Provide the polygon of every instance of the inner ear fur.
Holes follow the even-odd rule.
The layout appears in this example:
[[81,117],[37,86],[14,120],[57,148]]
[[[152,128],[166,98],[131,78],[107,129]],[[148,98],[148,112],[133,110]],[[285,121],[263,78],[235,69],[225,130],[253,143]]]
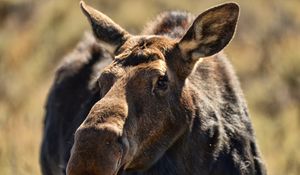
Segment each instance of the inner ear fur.
[[118,47],[124,43],[130,36],[130,34],[107,16],[95,9],[87,5],[82,1],[80,1],[80,6],[83,12],[88,19],[92,27],[93,32],[95,36],[106,48],[107,49],[112,53],[114,53]]
[[205,57],[210,56],[217,53],[223,49],[230,41],[233,37],[235,30],[239,14],[239,6],[235,3],[226,3],[221,5],[211,8],[201,14],[196,18],[191,26],[183,37],[179,42],[178,45],[183,56],[184,60],[193,59],[197,59],[201,57]]

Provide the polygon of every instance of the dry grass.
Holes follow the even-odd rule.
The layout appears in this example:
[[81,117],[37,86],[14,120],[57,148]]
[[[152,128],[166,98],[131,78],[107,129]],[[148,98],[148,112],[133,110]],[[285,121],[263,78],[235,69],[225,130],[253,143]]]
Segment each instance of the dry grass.
[[[43,120],[43,107],[56,65],[65,53],[71,50],[81,37],[84,30],[89,29],[88,24],[81,13],[77,2],[70,0],[61,1],[55,0],[34,1],[30,0],[1,0],[0,5],[0,155],[0,174],[9,175],[27,175],[40,174],[38,160],[39,149]],[[296,0],[284,1],[275,0],[261,1],[245,1],[239,0],[242,10],[237,34],[234,40],[226,50],[234,65],[240,78],[249,106],[258,141],[269,172],[273,175],[297,175],[300,171],[300,139],[299,135],[300,129],[300,52],[299,48],[300,38],[299,32],[300,28],[300,2]],[[140,31],[142,26],[159,12],[171,9],[181,9],[190,11],[196,14],[213,5],[223,2],[218,0],[214,1],[201,0],[179,1],[167,0],[141,1],[125,0],[121,1],[113,0],[109,1],[99,0],[91,3],[133,33]]]

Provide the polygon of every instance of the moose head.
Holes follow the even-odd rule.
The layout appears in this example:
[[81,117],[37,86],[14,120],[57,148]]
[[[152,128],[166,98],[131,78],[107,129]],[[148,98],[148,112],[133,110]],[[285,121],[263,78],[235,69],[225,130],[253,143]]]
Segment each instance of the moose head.
[[[222,50],[230,41],[234,34],[239,14],[239,6],[234,3],[226,3],[209,9],[197,16],[184,35],[180,38],[174,38],[158,35],[132,35],[105,15],[82,2],[80,2],[81,8],[91,25],[95,38],[114,55],[114,59],[110,65],[105,68],[98,79],[101,99],[93,106],[85,120],[77,130],[75,134],[75,140],[67,168],[67,175],[81,175],[85,174],[100,175],[113,175],[120,174],[124,171],[144,171],[152,166],[188,131],[196,114],[195,107],[199,101],[194,94],[202,94],[193,88],[195,84],[190,76],[195,70],[196,65],[202,58],[212,56]],[[202,149],[200,145],[197,149]]]

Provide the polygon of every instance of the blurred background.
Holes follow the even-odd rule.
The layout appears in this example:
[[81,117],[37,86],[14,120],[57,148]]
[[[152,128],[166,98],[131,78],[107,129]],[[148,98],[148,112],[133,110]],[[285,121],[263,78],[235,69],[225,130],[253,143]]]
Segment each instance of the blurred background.
[[[65,54],[71,51],[83,36],[84,31],[89,31],[90,29],[87,21],[80,11],[79,2],[72,0],[0,0],[0,175],[35,175],[40,174],[38,157],[41,138],[45,101],[54,76],[55,68]],[[241,13],[237,31],[235,38],[225,50],[236,70],[241,82],[248,103],[251,116],[261,151],[270,175],[298,175],[300,171],[300,0],[294,0],[285,1],[279,0],[260,0],[252,1],[234,0],[241,5]],[[216,0],[142,0],[138,1],[128,0],[86,0],[86,2],[103,12],[129,31],[136,34],[141,30],[146,22],[152,19],[160,12],[167,10],[185,10],[197,14],[212,6],[226,1]]]

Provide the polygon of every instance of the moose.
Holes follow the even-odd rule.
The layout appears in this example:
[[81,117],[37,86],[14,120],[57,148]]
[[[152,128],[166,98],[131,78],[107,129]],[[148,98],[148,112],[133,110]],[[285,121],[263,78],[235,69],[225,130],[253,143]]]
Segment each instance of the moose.
[[257,146],[246,103],[237,78],[231,65],[222,50],[233,39],[239,15],[239,6],[235,3],[226,3],[210,8],[196,17],[187,12],[173,11],[162,13],[154,20],[148,24],[140,35],[132,35],[105,15],[81,1],[80,5],[92,28],[93,36],[89,35],[80,43],[74,51],[65,58],[59,67],[47,100],[43,139],[40,158],[42,173],[48,175],[195,175],[266,175],[266,170]]

